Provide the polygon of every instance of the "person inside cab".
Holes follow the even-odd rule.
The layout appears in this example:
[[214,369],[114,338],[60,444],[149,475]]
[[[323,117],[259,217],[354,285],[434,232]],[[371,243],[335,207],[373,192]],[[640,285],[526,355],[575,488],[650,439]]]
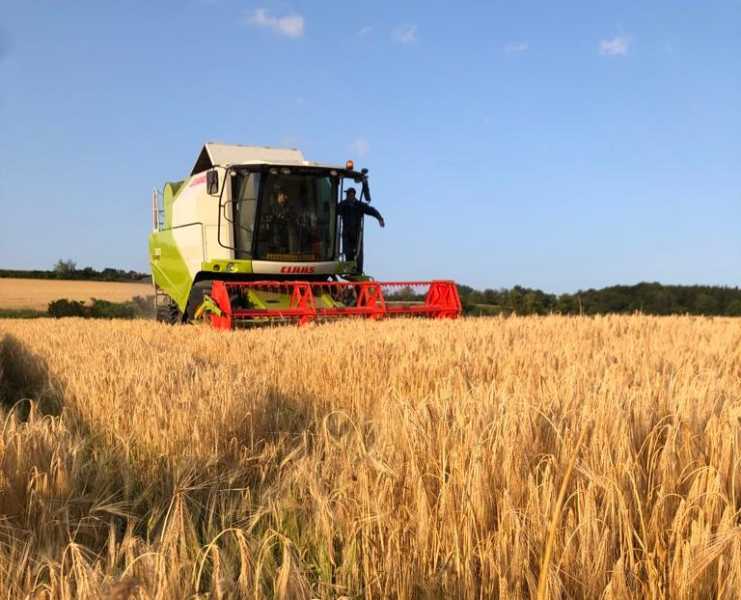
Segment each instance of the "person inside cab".
[[271,252],[285,254],[293,251],[295,244],[298,215],[290,201],[288,190],[284,185],[278,184],[272,189],[271,200],[264,222]]

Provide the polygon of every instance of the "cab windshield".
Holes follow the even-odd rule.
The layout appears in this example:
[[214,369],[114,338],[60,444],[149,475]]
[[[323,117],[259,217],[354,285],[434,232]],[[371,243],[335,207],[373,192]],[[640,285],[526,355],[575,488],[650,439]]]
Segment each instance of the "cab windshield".
[[335,256],[336,222],[336,200],[338,193],[338,179],[322,171],[287,172],[274,170],[261,173],[257,172],[238,173],[233,182],[235,236],[237,257],[267,260],[300,262],[333,260]]

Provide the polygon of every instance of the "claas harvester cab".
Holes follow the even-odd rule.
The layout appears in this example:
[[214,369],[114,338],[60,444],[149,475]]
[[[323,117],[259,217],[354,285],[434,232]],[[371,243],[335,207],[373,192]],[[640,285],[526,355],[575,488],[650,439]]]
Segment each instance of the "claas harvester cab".
[[346,187],[360,188],[360,202],[371,202],[367,169],[356,170],[350,160],[343,166],[327,165],[305,160],[300,150],[205,143],[188,179],[165,184],[163,191],[153,191],[153,229],[148,242],[158,320],[174,323],[203,319],[218,328],[230,329],[241,325],[290,321],[299,323],[350,316],[379,319],[389,316],[418,316],[453,318],[461,313],[461,304],[454,281],[406,282],[377,282],[363,272],[362,224],[355,252],[342,247],[342,220],[337,209]]

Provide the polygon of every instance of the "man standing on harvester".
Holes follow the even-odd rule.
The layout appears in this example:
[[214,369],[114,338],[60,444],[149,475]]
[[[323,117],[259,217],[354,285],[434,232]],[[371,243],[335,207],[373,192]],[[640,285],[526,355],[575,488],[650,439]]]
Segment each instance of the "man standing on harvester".
[[342,219],[342,232],[343,248],[346,260],[352,261],[357,259],[358,267],[358,272],[362,274],[362,247],[358,250],[358,243],[363,215],[369,215],[375,217],[378,221],[381,227],[385,227],[385,222],[379,211],[371,207],[367,204],[357,201],[355,188],[351,187],[346,190],[346,198],[338,204],[338,213]]

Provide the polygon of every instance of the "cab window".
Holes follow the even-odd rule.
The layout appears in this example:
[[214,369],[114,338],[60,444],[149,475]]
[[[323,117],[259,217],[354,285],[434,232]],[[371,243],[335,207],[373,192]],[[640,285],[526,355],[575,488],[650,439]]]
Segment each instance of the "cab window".
[[335,202],[337,183],[333,178],[314,175],[285,175],[269,174],[265,182],[258,223],[259,229],[256,258],[268,260],[295,261],[320,261],[333,259],[336,224],[335,212],[336,208]]

